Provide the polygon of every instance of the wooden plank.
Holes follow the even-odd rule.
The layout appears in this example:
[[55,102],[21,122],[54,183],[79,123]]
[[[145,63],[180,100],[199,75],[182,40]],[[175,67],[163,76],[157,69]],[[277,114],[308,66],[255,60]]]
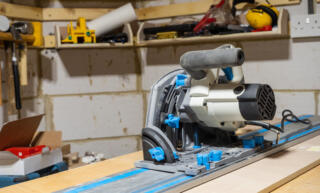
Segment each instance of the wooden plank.
[[63,155],[71,153],[71,144],[66,144],[61,146],[61,150]]
[[[311,151],[311,147],[320,147],[320,136],[317,136],[302,143],[295,146],[291,147],[286,150],[273,155],[216,179],[208,182],[188,191],[189,193],[196,192],[233,192],[256,192],[260,191],[264,192],[268,192],[278,187],[310,169],[320,163],[320,151]],[[53,192],[90,181],[94,180],[132,168],[135,161],[143,159],[141,151],[133,153],[92,164],[56,174],[27,182],[1,189],[2,193],[24,193],[29,192],[40,193]],[[231,182],[233,186],[229,186]],[[299,191],[303,192],[307,191]]]
[[[189,190],[185,193],[194,193],[199,192],[204,193],[219,192],[229,193],[240,192],[269,192],[284,184],[320,164],[320,151],[310,151],[310,148],[320,146],[320,135],[309,140],[268,157],[244,167],[211,181]],[[230,182],[234,183],[231,187]],[[305,190],[301,192],[310,192]]]
[[20,58],[19,56],[19,63],[18,61],[19,68],[20,82],[21,86],[25,86],[28,85],[28,79],[27,62],[27,44],[25,43],[23,44],[23,48],[21,51],[19,48],[20,55],[19,53]]
[[8,116],[11,115],[15,114],[17,111],[15,107],[15,103],[14,84],[12,65],[12,56],[11,49],[10,47],[6,49],[4,49],[5,53],[5,78],[6,88],[6,92],[8,96],[8,103],[7,108]]
[[56,37],[53,35],[47,35],[49,36],[44,36],[44,46],[42,47],[47,48],[55,48],[56,46]]
[[[19,5],[1,2],[0,3],[0,14],[12,18],[31,20],[46,21],[65,21],[76,20],[79,16],[84,17],[89,20],[94,19],[112,10],[108,8],[43,8],[28,6]],[[217,4],[220,0],[197,0],[199,1],[182,3],[151,7],[136,9],[136,11],[139,20],[143,20],[164,18],[180,16],[202,14],[206,12],[211,4]],[[276,6],[290,5],[295,4],[299,4],[301,0],[270,0],[270,2]],[[264,0],[258,0],[256,1],[264,3]],[[239,8],[243,7],[240,4]]]
[[27,193],[31,192],[36,193],[46,193],[53,192],[90,181],[101,178],[105,176],[110,175],[133,168],[135,161],[143,159],[142,152],[137,152],[125,155],[99,162],[73,169],[63,172],[48,176],[38,179],[30,181],[20,184],[1,189],[1,193]]
[[35,7],[29,6],[18,5],[9,3],[1,2],[0,3],[0,15],[2,15],[6,16],[10,18],[22,19],[29,20],[34,20],[38,21],[42,20],[42,8]]
[[313,193],[319,193],[320,191],[320,182],[319,184],[320,178],[320,165],[312,169],[284,185],[276,189],[277,190],[272,191],[272,193],[300,193],[304,192]]
[[114,9],[100,8],[43,8],[43,15],[42,20],[45,21],[61,21],[61,20],[65,21],[76,20],[80,17],[84,17],[88,20],[91,20],[99,17],[109,12]]

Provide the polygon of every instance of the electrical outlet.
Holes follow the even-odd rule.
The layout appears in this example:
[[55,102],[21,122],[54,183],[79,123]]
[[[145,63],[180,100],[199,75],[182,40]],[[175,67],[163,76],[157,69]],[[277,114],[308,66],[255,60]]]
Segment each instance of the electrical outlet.
[[294,15],[290,16],[291,33],[291,37],[294,38],[314,37],[320,37],[320,14],[313,14],[311,15]]

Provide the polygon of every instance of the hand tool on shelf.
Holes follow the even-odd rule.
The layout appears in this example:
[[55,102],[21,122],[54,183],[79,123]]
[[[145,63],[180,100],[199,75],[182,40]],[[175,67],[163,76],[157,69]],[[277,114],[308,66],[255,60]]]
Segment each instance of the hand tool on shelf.
[[175,33],[177,37],[185,36],[187,34],[193,33],[193,30],[196,25],[196,21],[192,23],[178,24],[161,26],[155,27],[150,27],[144,28],[143,32],[145,35],[147,40],[151,39],[155,39],[158,38],[157,33],[159,36],[159,33],[166,33],[171,37],[173,37],[167,33],[173,33]]
[[[223,7],[227,5],[227,3],[225,3],[225,0],[221,0],[217,5],[211,5],[210,8],[204,16],[197,24],[193,30],[194,33],[198,33],[209,24],[217,21],[217,19],[216,17],[220,15],[219,19],[220,18],[223,18],[226,17],[225,9]],[[223,23],[225,23],[224,21]],[[222,14],[222,17],[221,16]]]
[[128,35],[125,33],[116,33],[114,34],[110,34],[101,36],[96,40],[100,43],[124,43],[128,42]]
[[87,28],[87,26],[86,21],[84,17],[79,17],[77,21],[77,23],[76,28],[73,27],[73,23],[71,21],[70,23],[67,27],[67,36],[63,41],[62,39],[62,43],[75,43],[73,44],[80,43],[96,43],[96,39],[95,30],[94,30]]

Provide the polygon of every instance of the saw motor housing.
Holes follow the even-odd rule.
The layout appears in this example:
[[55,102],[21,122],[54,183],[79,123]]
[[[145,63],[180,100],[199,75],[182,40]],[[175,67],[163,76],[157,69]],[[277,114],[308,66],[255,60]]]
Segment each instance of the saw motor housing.
[[[233,47],[235,46],[228,44],[212,50],[205,50],[188,52],[181,56],[180,63],[183,69],[173,71],[163,77],[156,83],[153,86],[150,94],[146,125],[142,132],[143,147],[144,159],[171,163],[175,161],[180,153],[192,152],[203,146],[221,146],[236,143],[238,139],[234,133],[237,129],[245,126],[246,121],[263,120],[272,120],[275,114],[276,109],[274,93],[270,86],[265,84],[245,84],[241,66],[245,59],[242,49]],[[159,147],[163,152],[163,157],[156,159],[150,150]],[[221,70],[224,72],[224,76],[218,75]]]

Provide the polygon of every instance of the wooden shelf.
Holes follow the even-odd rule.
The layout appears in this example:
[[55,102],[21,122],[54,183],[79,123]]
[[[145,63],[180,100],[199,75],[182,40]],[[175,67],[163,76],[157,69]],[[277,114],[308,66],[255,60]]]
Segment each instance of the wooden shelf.
[[128,35],[128,42],[124,43],[93,43],[73,44],[62,44],[61,41],[61,35],[60,26],[56,26],[55,31],[56,29],[55,37],[56,45],[55,43],[55,48],[60,49],[73,49],[78,48],[78,49],[97,48],[127,48],[132,47],[134,46],[133,35],[133,33],[130,24],[125,24],[122,31]]
[[255,40],[276,39],[285,38],[289,38],[289,32],[288,27],[289,15],[287,9],[280,9],[280,12],[278,20],[278,27],[272,31],[258,32],[238,33],[234,34],[222,35],[202,36],[194,37],[182,38],[154,40],[145,40],[143,32],[145,22],[141,23],[139,29],[137,33],[137,40],[136,45],[142,47],[154,46],[169,45],[194,44],[214,42],[227,42],[234,41]]

